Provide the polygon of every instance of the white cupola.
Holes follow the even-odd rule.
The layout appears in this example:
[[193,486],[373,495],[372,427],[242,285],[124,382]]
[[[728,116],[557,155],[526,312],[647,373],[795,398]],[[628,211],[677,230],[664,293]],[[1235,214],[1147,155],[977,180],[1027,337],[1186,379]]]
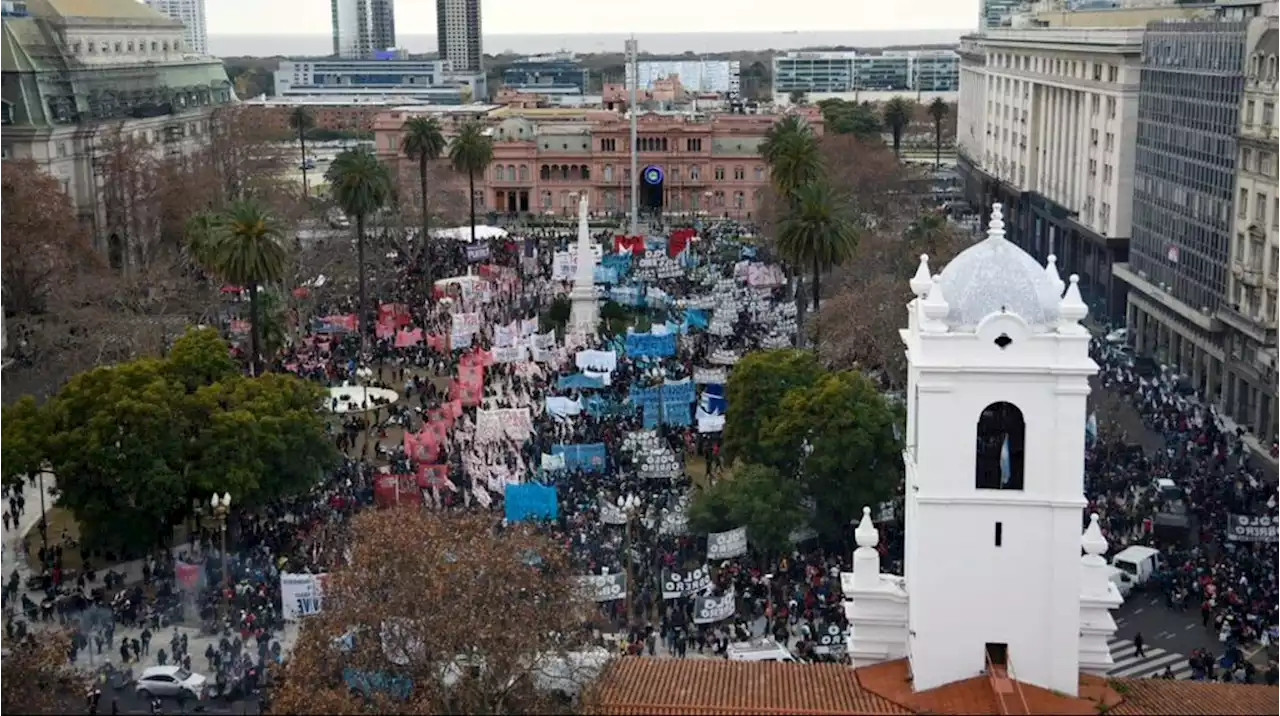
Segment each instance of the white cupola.
[[1057,275],[1056,258],[1044,266],[1005,238],[1001,205],[994,205],[987,237],[960,254],[933,277],[925,257],[910,284],[913,295],[907,329],[901,331],[908,358],[908,404],[905,507],[906,531],[905,579],[909,594],[910,650],[914,689],[925,690],[984,673],[990,661],[1004,662],[1017,680],[1073,695],[1078,690],[1082,590],[1080,566],[1086,400],[1096,365],[1088,356],[1089,333],[1078,323],[1087,314],[1074,275],[1068,285]]

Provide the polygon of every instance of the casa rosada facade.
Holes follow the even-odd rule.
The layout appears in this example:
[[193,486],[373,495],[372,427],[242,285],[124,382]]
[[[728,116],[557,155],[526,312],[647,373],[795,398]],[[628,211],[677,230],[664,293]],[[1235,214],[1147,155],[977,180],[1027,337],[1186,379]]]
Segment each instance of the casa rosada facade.
[[[494,139],[494,161],[476,185],[477,210],[501,213],[575,214],[578,194],[587,193],[592,214],[626,212],[630,204],[629,118],[620,113],[605,110],[565,111],[528,110],[505,113],[501,110],[482,116]],[[642,114],[637,121],[639,202],[642,209],[673,215],[709,212],[713,215],[747,219],[761,206],[768,183],[768,170],[758,151],[767,131],[779,117],[771,115],[652,113]],[[417,187],[418,164],[403,152],[403,124],[417,114],[413,108],[383,112],[374,120],[378,156],[395,166],[401,181]],[[441,123],[446,135],[454,134],[463,119],[455,117]],[[805,111],[816,132],[823,131],[819,113]],[[417,194],[407,186],[402,198]]]

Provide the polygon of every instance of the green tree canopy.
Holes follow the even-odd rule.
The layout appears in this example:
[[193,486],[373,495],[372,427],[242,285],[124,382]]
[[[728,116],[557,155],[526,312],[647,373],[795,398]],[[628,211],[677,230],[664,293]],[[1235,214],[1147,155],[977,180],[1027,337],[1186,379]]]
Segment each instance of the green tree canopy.
[[834,537],[866,506],[875,506],[891,497],[901,477],[901,446],[895,430],[897,415],[867,376],[851,371],[824,374],[809,386],[792,389],[781,399],[776,416],[765,424],[761,432],[762,446],[779,461],[775,464],[784,475],[797,475],[806,495],[812,499],[816,508],[813,526],[822,534]]
[[837,134],[850,134],[863,141],[878,141],[882,130],[882,125],[879,117],[867,102],[849,102],[836,98],[821,100],[818,105],[822,112],[824,124],[828,131]]
[[729,460],[739,460],[748,463],[777,464],[775,460],[762,445],[762,437],[767,425],[777,414],[784,396],[792,389],[809,387],[821,376],[822,370],[811,352],[792,349],[751,352],[737,363],[730,375],[726,388],[727,412],[722,445]]
[[336,452],[325,432],[322,389],[292,376],[273,374],[252,378],[235,372],[227,357],[228,346],[210,329],[190,330],[163,359],[141,359],[76,375],[42,407],[27,398],[3,409],[3,475],[6,482],[31,474],[46,463],[57,478],[60,505],[73,511],[86,533],[110,546],[145,547],[190,515],[192,499],[204,500],[214,493],[231,493],[238,504],[250,506],[281,496],[307,491],[336,458]]
[[696,494],[689,507],[690,527],[697,533],[719,532],[746,525],[749,540],[753,548],[770,555],[781,554],[790,548],[790,534],[804,523],[806,515],[802,503],[801,485],[796,481],[786,479],[774,468],[756,464],[739,466],[731,476]]
[[857,245],[858,235],[854,224],[844,207],[826,182],[814,182],[795,188],[793,205],[784,215],[778,228],[777,245],[779,253],[796,268],[807,267],[813,271],[812,303],[815,311],[820,307],[820,281],[822,273],[842,263],[852,256]]

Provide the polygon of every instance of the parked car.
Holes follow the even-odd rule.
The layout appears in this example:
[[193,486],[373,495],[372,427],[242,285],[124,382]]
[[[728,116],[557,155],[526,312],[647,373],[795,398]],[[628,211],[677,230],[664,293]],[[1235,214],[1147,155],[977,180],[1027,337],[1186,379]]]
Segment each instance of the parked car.
[[207,679],[202,675],[191,672],[178,666],[171,665],[149,667],[142,672],[136,683],[136,691],[141,698],[148,699],[152,697],[172,697],[180,700],[189,699],[201,700],[207,697]]

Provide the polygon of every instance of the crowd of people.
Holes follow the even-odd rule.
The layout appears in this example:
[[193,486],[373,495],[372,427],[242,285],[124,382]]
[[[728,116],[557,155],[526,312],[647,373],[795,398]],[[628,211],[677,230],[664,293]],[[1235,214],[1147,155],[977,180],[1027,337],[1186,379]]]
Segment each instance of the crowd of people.
[[[1091,510],[1097,510],[1114,549],[1139,544],[1158,548],[1162,561],[1153,585],[1169,608],[1199,612],[1202,626],[1212,633],[1222,648],[1217,655],[1207,649],[1191,656],[1191,668],[1196,678],[1252,679],[1253,665],[1244,657],[1243,648],[1256,643],[1275,644],[1280,588],[1277,584],[1277,542],[1232,540],[1230,528],[1236,516],[1266,516],[1274,526],[1278,510],[1275,471],[1263,469],[1257,456],[1251,455],[1240,430],[1230,430],[1212,406],[1203,404],[1185,378],[1170,370],[1137,357],[1125,345],[1097,337],[1090,350],[1101,367],[1099,380],[1108,392],[1125,396],[1142,420],[1143,427],[1161,438],[1156,450],[1144,450],[1135,435],[1103,425],[1087,457],[1086,490]],[[1274,667],[1266,678],[1275,680]]]

